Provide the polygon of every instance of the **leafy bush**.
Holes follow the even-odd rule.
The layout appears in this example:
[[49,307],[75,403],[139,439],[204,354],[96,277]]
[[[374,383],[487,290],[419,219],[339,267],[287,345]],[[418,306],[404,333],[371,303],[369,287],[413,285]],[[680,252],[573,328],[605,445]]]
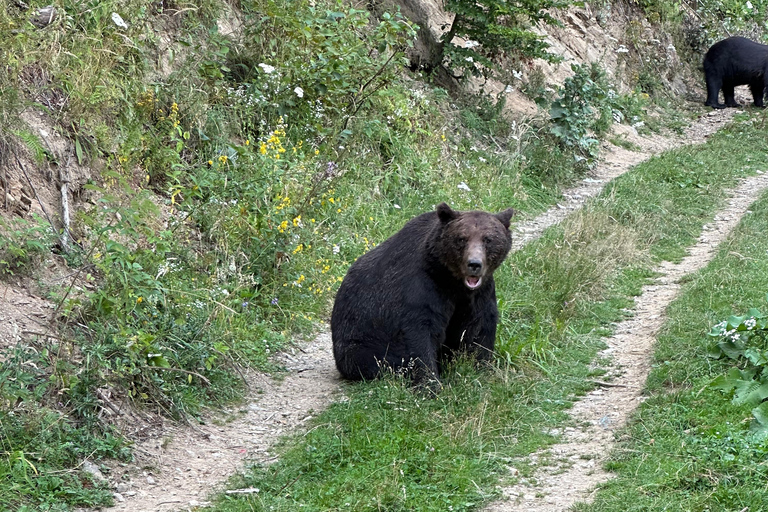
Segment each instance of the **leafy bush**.
[[724,355],[738,363],[739,367],[735,367],[713,380],[710,386],[732,395],[732,400],[735,405],[747,404],[755,406],[752,410],[753,418],[751,430],[762,438],[768,437],[768,355],[768,314],[764,314],[756,309],[750,309],[745,316],[732,316],[714,326],[708,334],[716,339],[716,345],[711,352],[712,356],[718,358]]
[[[230,57],[226,67],[235,84],[227,90],[229,101],[240,109],[247,122],[247,131],[253,138],[287,119],[296,130],[301,126],[301,138],[325,133],[330,129],[345,129],[349,119],[366,106],[369,98],[393,79],[400,66],[405,63],[403,51],[414,43],[415,28],[397,12],[393,14],[384,11],[376,24],[368,11],[356,9],[339,0],[320,6],[306,0],[291,3],[285,0],[258,0],[243,4],[249,14],[244,35],[245,44]],[[272,37],[263,37],[266,30]]]
[[41,219],[35,217],[35,222],[31,223],[23,219],[17,219],[7,222],[0,219],[0,228],[4,232],[0,232],[0,276],[17,274],[30,271],[34,261],[50,250],[55,241],[56,236],[49,224]]
[[[551,62],[556,61],[558,57],[547,52],[548,44],[538,35],[528,29],[528,24],[534,25],[539,22],[549,25],[559,25],[548,11],[569,6],[568,0],[537,0],[532,2],[495,0],[468,1],[464,0],[448,0],[445,4],[445,10],[456,14],[450,27],[441,39],[439,48],[431,67],[443,64],[449,68],[462,71],[471,76],[488,75],[497,67],[493,59],[503,56],[526,60],[541,58]],[[464,39],[465,43],[462,47],[451,43],[455,37]]]
[[636,94],[622,95],[618,94],[610,83],[604,71],[596,62],[589,65],[572,65],[573,75],[565,81],[559,97],[552,102],[550,109],[551,133],[557,137],[563,145],[577,149],[577,158],[594,159],[597,155],[599,136],[605,134],[613,122],[638,121],[643,112],[644,96]]

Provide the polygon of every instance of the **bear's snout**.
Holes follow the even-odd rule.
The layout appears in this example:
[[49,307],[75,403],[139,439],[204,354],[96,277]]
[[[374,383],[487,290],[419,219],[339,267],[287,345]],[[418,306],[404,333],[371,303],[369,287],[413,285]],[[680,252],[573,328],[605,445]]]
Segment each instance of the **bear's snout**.
[[482,282],[482,277],[484,272],[482,259],[470,258],[467,263],[467,276],[464,282],[467,287],[472,290],[479,288]]
[[482,242],[476,241],[472,241],[469,246],[466,257],[465,278],[464,283],[469,289],[473,290],[479,288],[482,282],[482,278],[485,272],[485,250]]

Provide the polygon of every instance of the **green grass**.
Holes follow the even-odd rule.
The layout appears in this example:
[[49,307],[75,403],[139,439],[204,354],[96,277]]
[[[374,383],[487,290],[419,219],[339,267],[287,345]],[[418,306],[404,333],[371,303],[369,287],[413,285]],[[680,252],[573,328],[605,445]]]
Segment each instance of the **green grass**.
[[563,413],[572,401],[590,388],[589,377],[601,374],[589,365],[602,345],[601,336],[609,334],[611,323],[620,320],[659,260],[681,258],[724,199],[723,191],[733,186],[738,178],[768,167],[768,156],[756,149],[735,155],[732,150],[735,139],[744,147],[759,148],[766,135],[765,115],[757,113],[711,137],[706,144],[672,151],[646,162],[613,183],[584,209],[513,255],[497,275],[502,320],[499,331],[498,367],[481,371],[463,363],[445,376],[446,386],[439,398],[428,400],[405,389],[400,381],[388,380],[344,387],[347,399],[335,404],[316,419],[308,432],[285,440],[278,463],[265,468],[257,467],[231,484],[236,487],[258,487],[261,492],[248,497],[221,495],[212,510],[372,510],[447,510],[475,510],[494,496],[494,484],[508,477],[505,468],[510,459],[526,473],[526,464],[517,459],[555,440],[546,433],[565,419]]
[[707,355],[715,341],[706,335],[711,326],[733,314],[744,314],[750,307],[765,308],[765,295],[768,288],[768,243],[763,235],[768,227],[768,194],[764,194],[751,207],[736,230],[720,248],[715,259],[704,269],[687,279],[680,297],[669,306],[667,320],[658,337],[653,368],[647,382],[647,399],[619,437],[620,441],[607,465],[617,476],[596,493],[594,505],[578,507],[579,511],[650,510],[763,510],[768,490],[766,486],[768,442],[752,434],[749,429],[752,405],[734,405],[726,395],[707,386],[736,363],[728,359],[716,360]]

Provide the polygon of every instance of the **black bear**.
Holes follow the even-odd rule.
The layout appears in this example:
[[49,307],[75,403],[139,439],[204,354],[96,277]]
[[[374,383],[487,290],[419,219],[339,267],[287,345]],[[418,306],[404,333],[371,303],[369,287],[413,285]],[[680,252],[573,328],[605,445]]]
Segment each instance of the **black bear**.
[[[740,85],[749,85],[756,107],[764,107],[764,97],[768,91],[768,46],[757,43],[742,37],[730,37],[712,45],[705,55],[703,64],[707,89],[707,98],[705,105],[719,109],[739,106],[734,97],[734,87]],[[719,103],[719,92],[722,87],[725,104]]]
[[332,311],[331,326],[335,363],[342,376],[350,380],[373,379],[385,368],[407,373],[416,384],[439,382],[440,365],[456,352],[466,352],[482,360],[490,358],[494,347],[498,314],[493,274],[506,257],[511,247],[510,220],[515,212],[511,208],[496,214],[479,211],[455,211],[443,202],[434,211],[422,214],[411,220],[398,232],[353,263],[339,288]]

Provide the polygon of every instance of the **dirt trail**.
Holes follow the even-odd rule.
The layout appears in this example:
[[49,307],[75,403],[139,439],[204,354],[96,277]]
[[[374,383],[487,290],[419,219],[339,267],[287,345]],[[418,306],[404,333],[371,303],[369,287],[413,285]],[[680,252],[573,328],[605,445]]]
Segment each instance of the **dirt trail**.
[[270,462],[274,459],[268,450],[279,437],[300,427],[331,402],[340,382],[332,359],[330,333],[322,332],[313,341],[290,353],[279,355],[289,374],[281,381],[256,373],[245,375],[252,392],[244,404],[233,410],[215,413],[204,425],[189,426],[169,423],[167,427],[159,429],[146,425],[157,432],[135,446],[136,464],[116,466],[109,477],[116,487],[116,506],[109,510],[122,510],[132,512],[146,512],[182,510],[205,504],[207,496],[228,478],[243,469],[244,462]]
[[[322,333],[315,340],[290,354],[282,355],[289,371],[281,383],[257,374],[246,375],[251,391],[243,405],[231,413],[230,421],[222,420],[220,413],[214,413],[204,425],[192,427],[181,425],[155,425],[151,420],[134,416],[126,417],[125,421],[136,431],[145,429],[153,432],[135,445],[136,463],[114,467],[108,478],[115,486],[117,503],[113,509],[133,512],[183,510],[204,504],[208,494],[220,487],[227,478],[241,470],[246,461],[267,462],[274,459],[269,449],[279,437],[297,428],[330,403],[339,390],[339,381],[332,359],[329,333]],[[605,160],[582,183],[564,193],[564,201],[534,219],[519,223],[516,227],[514,250],[539,237],[546,228],[560,221],[601,190],[606,183],[652,155],[673,147],[701,142],[728,122],[734,110],[706,113],[680,138],[649,137],[643,138],[630,134],[629,139],[640,147],[639,151],[631,151],[613,146],[604,147]],[[618,389],[638,392],[644,379],[643,375],[631,376],[627,373],[622,378],[631,378],[634,387]],[[607,441],[600,441],[590,432],[585,438],[594,439],[594,446],[604,453]],[[611,428],[619,424],[622,419],[599,413],[611,419]],[[575,414],[590,416],[577,405]],[[593,485],[591,481],[580,486],[586,489]],[[623,400],[633,401],[634,394]],[[509,506],[505,502],[495,507]]]

